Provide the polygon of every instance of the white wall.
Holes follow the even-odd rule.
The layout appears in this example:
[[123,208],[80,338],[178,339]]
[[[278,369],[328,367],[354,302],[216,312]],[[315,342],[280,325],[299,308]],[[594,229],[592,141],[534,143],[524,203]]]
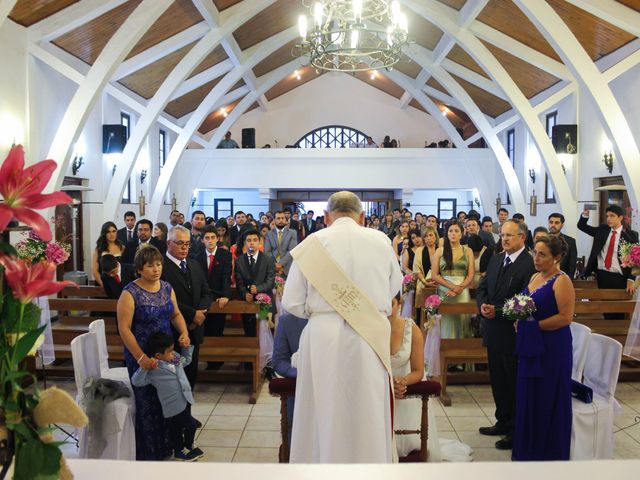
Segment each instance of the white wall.
[[29,117],[27,110],[28,101],[27,74],[26,31],[7,19],[0,30],[0,44],[2,52],[2,74],[0,74],[0,159],[4,159],[13,141],[24,144],[28,148],[29,133],[27,123]]
[[200,210],[204,211],[206,216],[214,217],[214,199],[233,199],[233,208],[234,212],[240,211],[253,214],[254,218],[258,219],[258,213],[269,210],[269,199],[262,195],[258,189],[244,189],[230,188],[228,189],[221,189],[199,190],[196,195],[196,203],[188,209],[187,218],[191,218],[191,213],[195,210]]
[[[438,215],[438,199],[456,199],[457,211],[462,211],[467,212],[471,207],[477,210],[482,214],[483,210],[474,204],[474,190],[437,190],[417,189],[412,192],[409,210],[414,214],[420,212],[427,215],[431,214]],[[473,203],[473,207],[469,206]]]
[[271,101],[267,112],[256,109],[242,116],[231,129],[233,137],[240,143],[242,128],[256,128],[256,143],[258,147],[268,143],[275,147],[275,139],[281,148],[294,143],[307,133],[317,128],[328,125],[343,125],[357,129],[372,137],[377,144],[381,143],[385,135],[398,139],[402,147],[423,147],[425,140],[429,142],[441,140],[448,137],[439,125],[431,116],[410,106],[403,110],[398,109],[399,100],[357,79],[343,73],[330,73],[321,76]]

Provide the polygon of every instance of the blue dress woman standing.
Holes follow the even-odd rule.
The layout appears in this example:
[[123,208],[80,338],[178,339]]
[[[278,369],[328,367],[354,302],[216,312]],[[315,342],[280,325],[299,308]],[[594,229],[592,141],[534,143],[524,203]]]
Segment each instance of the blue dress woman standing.
[[[173,336],[172,324],[180,334],[180,345],[188,345],[188,331],[184,320],[177,307],[175,295],[170,284],[159,279],[162,272],[162,254],[154,247],[144,247],[136,254],[134,266],[141,278],[126,285],[118,302],[118,325],[120,335],[125,345],[124,354],[125,362],[130,378],[138,368],[152,369],[156,367],[156,360],[148,357],[143,351],[151,334],[160,331]],[[163,460],[171,454],[167,430],[156,390],[152,385],[144,387],[133,387],[135,406],[136,460]]]
[[534,263],[539,273],[533,276],[524,293],[533,297],[537,309],[533,316],[534,321],[519,321],[517,325],[517,336],[516,347],[519,358],[516,397],[516,416],[512,455],[512,459],[521,461],[568,460],[570,452],[572,417],[571,375],[572,371],[572,338],[569,325],[573,316],[575,294],[571,281],[558,267],[562,252],[557,237],[548,237],[536,243],[534,251]]

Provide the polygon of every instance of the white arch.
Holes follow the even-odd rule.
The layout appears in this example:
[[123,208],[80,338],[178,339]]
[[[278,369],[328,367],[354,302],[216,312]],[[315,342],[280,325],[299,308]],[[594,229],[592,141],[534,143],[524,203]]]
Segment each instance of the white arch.
[[620,168],[623,174],[632,205],[637,205],[640,198],[640,151],[624,114],[607,81],[568,27],[551,6],[544,2],[525,0],[514,1],[543,34],[573,73],[585,92],[589,94],[596,106],[603,126],[613,144]]
[[150,101],[135,126],[125,148],[121,159],[109,186],[104,202],[103,215],[104,221],[112,219],[114,212],[121,201],[122,195],[135,164],[136,159],[151,128],[174,94],[180,87],[191,72],[205,59],[207,55],[217,47],[225,36],[235,30],[246,21],[249,15],[254,13],[262,7],[266,8],[274,0],[262,0],[260,5],[253,4],[251,9],[248,9],[246,4],[241,3],[231,8],[226,21],[218,28],[212,30],[199,40],[197,44],[186,54],[165,80]]
[[165,10],[172,4],[172,0],[144,0],[141,4],[133,11],[105,46],[73,97],[58,128],[47,157],[54,159],[58,162],[57,168],[47,186],[46,191],[54,191],[60,188],[67,169],[73,146],[80,134],[83,126],[94,104],[118,66],[130,51]]
[[241,66],[230,71],[209,93],[190,117],[171,149],[156,186],[149,209],[150,215],[158,215],[168,186],[181,156],[191,137],[201,124],[219,99],[249,70],[276,50],[295,38],[297,34],[297,27],[292,27],[267,39],[255,46],[248,49],[246,57]]
[[18,0],[0,0],[0,29],[5,20],[13,9]]
[[523,122],[527,127],[546,165],[554,187],[562,211],[574,211],[576,204],[561,166],[551,142],[531,104],[504,68],[482,42],[467,29],[460,28],[455,20],[457,12],[451,8],[433,0],[402,0],[408,7],[434,24],[448,34],[455,38],[460,45],[491,77],[503,91],[513,107],[520,115]]

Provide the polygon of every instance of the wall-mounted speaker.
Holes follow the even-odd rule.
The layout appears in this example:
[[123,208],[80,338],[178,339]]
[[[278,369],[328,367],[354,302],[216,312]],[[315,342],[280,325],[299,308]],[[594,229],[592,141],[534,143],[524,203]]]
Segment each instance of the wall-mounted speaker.
[[552,142],[556,153],[563,154],[578,154],[577,124],[558,124],[553,127],[552,134]]
[[127,130],[125,126],[117,124],[110,125],[103,125],[103,133],[102,152],[103,154],[122,153],[127,142]]
[[255,132],[255,128],[242,128],[242,147],[243,149],[247,148],[254,149],[256,148]]

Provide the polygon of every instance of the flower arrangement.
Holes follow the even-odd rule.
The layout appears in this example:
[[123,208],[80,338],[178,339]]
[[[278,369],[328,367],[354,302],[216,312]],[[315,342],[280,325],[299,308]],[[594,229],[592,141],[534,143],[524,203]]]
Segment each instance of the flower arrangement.
[[276,275],[274,280],[276,292],[280,295],[284,294],[283,293],[284,285],[285,281],[283,277]]
[[39,327],[40,309],[32,302],[35,298],[56,293],[74,282],[58,282],[53,280],[56,267],[68,256],[68,252],[62,245],[51,243],[52,235],[48,222],[36,210],[72,202],[71,198],[63,192],[42,194],[57,165],[53,160],[44,160],[25,169],[24,149],[14,145],[0,168],[0,193],[4,201],[0,205],[0,232],[5,232],[14,220],[22,221],[30,226],[34,233],[19,248],[22,256],[8,242],[0,241],[0,431],[4,432],[4,438],[0,438],[0,457],[3,463],[3,472],[15,455],[14,479],[59,478],[62,454],[57,443],[49,443],[43,440],[50,428],[38,426],[33,413],[40,401],[41,393],[34,382],[35,387],[28,391],[23,388],[26,380],[35,378],[26,369],[24,360],[29,355],[34,355],[46,326]]
[[44,242],[34,231],[29,231],[25,239],[18,242],[15,246],[18,258],[22,259],[32,264],[42,261],[52,262],[56,265],[64,264],[69,257],[71,252],[71,247],[69,243],[56,241]]
[[442,301],[442,299],[439,295],[433,294],[426,298],[425,303],[425,308],[428,315],[433,315],[437,314]]
[[523,320],[531,316],[536,310],[536,306],[533,298],[528,295],[521,294],[517,294],[506,300],[502,309],[502,313],[505,318],[515,321],[519,320]]
[[[630,243],[625,241],[621,241],[620,244],[621,266],[626,268],[629,267],[633,270],[640,269],[640,243]],[[640,271],[636,274],[640,276]]]
[[415,290],[416,286],[416,282],[415,278],[413,274],[408,274],[403,277],[402,286],[403,286],[403,290],[405,294],[413,290]]
[[269,320],[269,315],[271,311],[271,305],[272,303],[271,298],[268,294],[264,293],[258,293],[255,297],[255,303],[259,305],[260,308],[259,317],[260,320]]

